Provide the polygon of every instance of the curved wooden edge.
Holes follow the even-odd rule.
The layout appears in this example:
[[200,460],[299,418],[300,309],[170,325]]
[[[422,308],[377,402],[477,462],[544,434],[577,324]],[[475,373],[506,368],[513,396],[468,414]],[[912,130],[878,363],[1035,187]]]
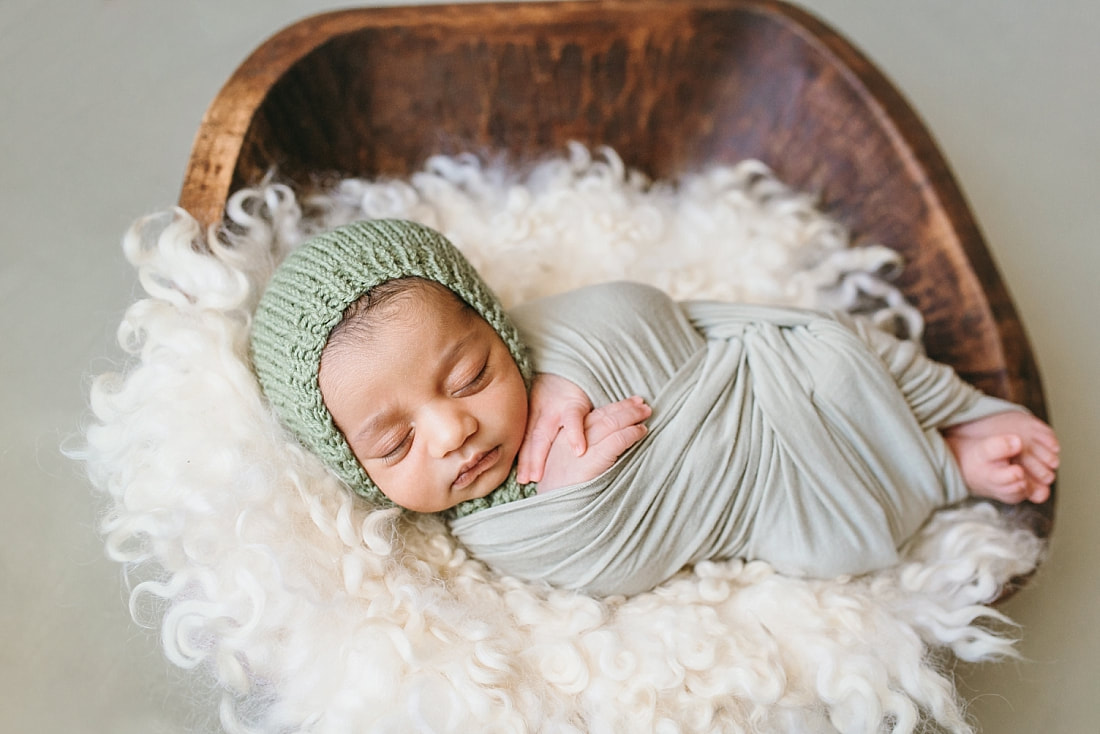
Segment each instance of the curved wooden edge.
[[218,224],[222,219],[242,143],[255,113],[271,89],[286,72],[307,54],[336,36],[386,22],[396,23],[402,20],[412,20],[410,8],[369,8],[334,11],[307,17],[281,30],[258,46],[238,67],[219,91],[203,116],[193,144],[178,203],[205,227]]
[[[311,52],[335,38],[365,29],[415,25],[427,21],[457,23],[506,18],[512,8],[506,3],[480,3],[409,6],[379,6],[330,11],[306,17],[282,29],[262,43],[240,64],[217,94],[204,114],[197,132],[178,201],[179,205],[197,219],[204,228],[217,224],[222,220],[241,146],[254,115],[271,89],[291,67]],[[592,7],[592,0],[567,0],[563,2],[535,2],[522,4],[524,12],[541,11],[548,17],[576,7]],[[632,0],[605,0],[608,6],[630,7]]]
[[[691,7],[705,10],[742,9],[782,20],[813,49],[837,60],[836,67],[848,75],[848,81],[873,107],[883,130],[888,130],[913,178],[924,182],[920,193],[931,211],[943,214],[944,251],[958,272],[973,272],[976,280],[959,286],[978,289],[997,333],[995,363],[1006,365],[1003,373],[978,376],[987,390],[1024,405],[1045,419],[1047,412],[1039,375],[1023,327],[959,185],[926,126],[895,86],[850,42],[812,14],[779,0],[692,0]],[[243,142],[254,115],[274,85],[303,57],[336,37],[366,29],[434,23],[461,24],[504,20],[515,6],[479,2],[475,4],[402,7],[376,7],[334,11],[305,18],[274,34],[247,57],[222,87],[203,117],[193,146],[178,203],[207,227],[221,222]],[[606,0],[601,3],[571,1],[524,3],[523,10],[547,20],[596,5],[626,11],[656,4],[648,1]],[[1054,494],[1032,514],[1030,521],[1039,536],[1049,536],[1053,520]]]
[[[850,71],[851,81],[864,89],[866,98],[874,102],[882,127],[894,136],[897,149],[906,152],[905,162],[915,176],[926,181],[920,195],[929,202],[930,211],[942,212],[949,221],[945,232],[958,235],[950,238],[950,252],[973,272],[984,295],[991,321],[996,325],[1001,353],[996,360],[1005,365],[1005,374],[988,376],[999,396],[1024,406],[1046,421],[1048,413],[1040,375],[1024,327],[960,185],[925,123],[897,88],[862,52],[835,30],[808,12],[782,2],[768,0],[760,5],[767,6],[770,12],[791,19],[792,29],[804,37],[807,42],[840,60],[836,67]],[[1023,504],[1034,509],[1029,513],[1018,507],[1006,508],[1006,513],[1022,519],[1041,538],[1049,537],[1053,526],[1056,493],[1053,487],[1050,498],[1041,505]]]

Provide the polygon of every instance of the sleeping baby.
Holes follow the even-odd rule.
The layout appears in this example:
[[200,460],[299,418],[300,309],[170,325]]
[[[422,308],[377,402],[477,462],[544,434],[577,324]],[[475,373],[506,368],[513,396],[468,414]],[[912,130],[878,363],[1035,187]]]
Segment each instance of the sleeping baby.
[[502,573],[597,595],[632,594],[654,588],[685,566],[708,559],[765,560],[782,573],[823,578],[864,573],[898,562],[898,549],[936,509],[974,495],[1011,503],[1046,500],[1058,463],[1058,444],[1051,428],[1019,406],[983,394],[908,343],[853,318],[797,309],[706,301],[676,302],[657,289],[631,282],[596,285],[524,304],[508,313],[463,256],[438,232],[410,221],[361,221],[315,237],[292,253],[277,270],[258,304],[252,328],[252,361],[266,398],[295,436],[360,496],[413,511],[446,513],[452,532],[471,553]]

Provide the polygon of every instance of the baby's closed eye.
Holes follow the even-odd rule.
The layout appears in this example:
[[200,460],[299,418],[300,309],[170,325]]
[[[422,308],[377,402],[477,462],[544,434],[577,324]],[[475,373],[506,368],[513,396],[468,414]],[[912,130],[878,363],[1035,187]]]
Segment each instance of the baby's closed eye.
[[388,465],[395,464],[406,455],[413,440],[413,430],[408,430],[396,440],[396,443],[390,441],[383,444],[383,448],[379,450],[379,454],[378,458]]
[[488,379],[490,370],[490,362],[487,354],[484,359],[474,363],[474,367],[468,370],[463,371],[460,377],[455,381],[458,386],[452,393],[457,397],[462,397],[474,393],[486,383]]

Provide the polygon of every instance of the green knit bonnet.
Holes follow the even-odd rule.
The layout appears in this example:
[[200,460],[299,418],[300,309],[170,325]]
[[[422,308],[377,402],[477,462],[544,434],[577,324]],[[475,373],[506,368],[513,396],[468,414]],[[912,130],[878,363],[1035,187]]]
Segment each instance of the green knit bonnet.
[[[443,284],[477,312],[500,335],[529,387],[532,370],[527,351],[501,304],[463,255],[440,233],[424,225],[398,219],[355,222],[314,237],[292,252],[276,270],[256,309],[251,332],[251,359],[262,390],[278,416],[297,438],[357,494],[377,503],[392,506],[360,465],[323,402],[317,376],[323,348],[348,307],[374,287],[392,279],[415,276]],[[459,515],[534,494],[534,485],[517,485],[514,470],[504,484],[485,497],[461,503],[454,511]]]

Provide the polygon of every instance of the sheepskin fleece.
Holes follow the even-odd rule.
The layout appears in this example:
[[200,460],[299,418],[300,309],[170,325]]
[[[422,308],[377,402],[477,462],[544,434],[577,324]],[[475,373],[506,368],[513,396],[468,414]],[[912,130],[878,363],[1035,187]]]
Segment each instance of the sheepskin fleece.
[[1011,526],[988,504],[940,511],[904,551],[903,564],[863,577],[811,582],[781,577],[763,563],[702,563],[652,591],[629,598],[594,599],[497,576],[458,547],[439,518],[374,509],[354,497],[291,440],[266,407],[247,361],[249,317],[263,283],[286,252],[312,232],[361,217],[408,217],[441,229],[467,254],[507,304],[599,281],[626,278],[652,283],[678,298],[700,297],[876,311],[878,319],[919,335],[920,318],[887,281],[902,266],[894,252],[879,246],[850,248],[846,232],[755,162],[706,170],[674,182],[655,183],[626,168],[613,152],[577,147],[524,173],[464,156],[433,159],[407,181],[348,181],[306,199],[271,181],[236,194],[227,207],[232,226],[207,233],[179,209],[136,222],[122,244],[147,294],[128,308],[117,335],[130,358],[123,370],[96,378],[84,460],[105,504],[102,528],[109,554],[123,565],[132,584],[131,613],[137,621],[159,626],[168,659],[193,673],[194,685],[221,690],[220,720],[228,732],[894,732],[971,730],[948,672],[936,666],[946,650],[967,661],[1012,655],[1011,624],[987,604],[1005,581],[1034,568],[1044,548],[1028,531]]

